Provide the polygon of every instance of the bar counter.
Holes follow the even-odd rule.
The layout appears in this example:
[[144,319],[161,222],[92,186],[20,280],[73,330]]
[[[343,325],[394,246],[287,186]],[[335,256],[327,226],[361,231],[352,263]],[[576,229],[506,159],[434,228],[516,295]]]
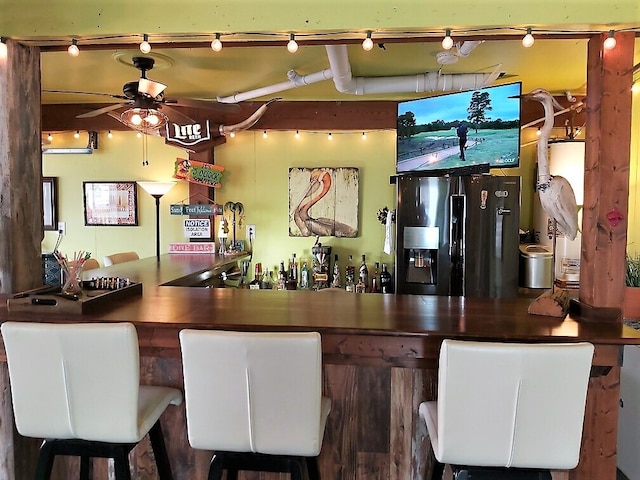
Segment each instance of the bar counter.
[[[616,476],[616,451],[620,369],[624,344],[640,344],[640,332],[616,322],[597,322],[568,315],[565,319],[529,315],[526,310],[532,298],[492,299],[381,294],[351,294],[341,291],[273,291],[221,288],[192,288],[165,284],[185,284],[209,275],[225,261],[210,255],[163,255],[159,264],[154,257],[87,272],[85,276],[122,275],[143,283],[142,297],[119,300],[104,311],[71,317],[55,314],[8,313],[6,307],[0,310],[0,321],[19,320],[63,322],[76,321],[130,321],[137,326],[141,351],[142,382],[183,387],[178,334],[182,328],[317,331],[322,335],[325,395],[333,399],[320,458],[322,479],[423,479],[432,462],[426,430],[417,414],[419,402],[435,398],[438,348],[443,338],[508,341],[555,342],[590,341],[596,348],[588,395],[580,463],[575,470],[560,474],[573,480],[614,480]],[[175,479],[205,480],[211,453],[191,449],[187,440],[183,406],[169,408],[162,420]],[[0,479],[33,478],[37,442],[23,439],[13,431],[10,421],[0,423]],[[154,465],[148,448],[137,447],[132,454],[133,479],[147,478]],[[2,362],[2,419],[12,419],[6,364]],[[77,470],[77,462],[70,460],[56,464],[56,478],[67,478]],[[278,479],[278,474],[243,474],[241,479]],[[106,462],[95,460],[93,469],[106,471]]]

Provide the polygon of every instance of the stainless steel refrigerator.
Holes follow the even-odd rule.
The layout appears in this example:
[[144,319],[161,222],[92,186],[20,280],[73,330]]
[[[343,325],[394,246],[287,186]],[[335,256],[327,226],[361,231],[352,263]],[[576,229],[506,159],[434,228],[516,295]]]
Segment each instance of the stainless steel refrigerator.
[[477,297],[509,298],[517,295],[518,283],[520,177],[483,175],[435,177],[412,175],[403,175],[396,178],[398,197],[396,219],[396,257],[395,280],[397,293]]

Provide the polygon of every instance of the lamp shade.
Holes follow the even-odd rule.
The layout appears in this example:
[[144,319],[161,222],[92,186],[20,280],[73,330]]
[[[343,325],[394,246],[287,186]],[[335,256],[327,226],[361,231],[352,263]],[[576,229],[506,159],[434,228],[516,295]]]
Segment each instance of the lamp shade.
[[165,182],[143,181],[138,181],[137,184],[143,188],[146,192],[153,196],[162,196],[174,187],[177,182]]

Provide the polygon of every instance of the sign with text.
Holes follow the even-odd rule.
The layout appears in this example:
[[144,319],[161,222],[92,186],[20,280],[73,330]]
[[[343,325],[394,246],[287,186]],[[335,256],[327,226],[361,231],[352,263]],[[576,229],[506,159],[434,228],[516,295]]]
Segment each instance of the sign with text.
[[181,253],[188,254],[215,254],[216,251],[214,242],[197,242],[193,243],[169,243],[169,254],[177,254]]
[[211,235],[211,220],[207,218],[208,219],[184,219],[183,222],[184,230],[184,234],[185,238],[209,238]]
[[170,205],[170,215],[199,215],[206,216],[221,215],[223,212],[221,205],[213,204],[194,204],[190,205],[178,204]]
[[217,165],[195,161],[187,159],[182,159],[178,158],[175,163],[173,178],[185,180],[189,182],[205,185],[216,188],[221,187],[222,174],[224,167]]
[[207,120],[204,124],[200,123],[186,124],[180,124],[173,122],[167,122],[166,127],[167,141],[178,143],[185,146],[191,146],[196,145],[199,143],[211,140],[211,134],[209,121]]

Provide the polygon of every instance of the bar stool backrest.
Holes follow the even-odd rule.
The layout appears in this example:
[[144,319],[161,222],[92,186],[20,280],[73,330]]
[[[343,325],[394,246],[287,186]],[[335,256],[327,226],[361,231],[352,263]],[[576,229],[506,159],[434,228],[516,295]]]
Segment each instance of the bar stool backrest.
[[20,435],[38,438],[98,440],[105,442],[126,442],[136,438],[138,434],[139,354],[136,328],[129,323],[62,324],[6,322],[1,327],[7,358],[16,427]]
[[285,455],[317,456],[320,451],[324,430],[324,423],[321,419],[321,338],[318,333],[278,332],[265,333],[183,330],[180,334],[183,362],[188,436],[191,446],[198,449]]
[[[434,452],[439,462],[447,464],[527,468],[572,469],[578,464],[587,390],[594,348],[590,343],[554,344],[533,344],[499,343],[446,340],[442,344],[439,363],[437,413],[437,437]],[[428,424],[430,433],[433,427]]]
[[125,252],[117,253],[103,257],[103,262],[105,266],[110,266],[115,264],[122,263],[139,259],[139,255],[133,251]]

